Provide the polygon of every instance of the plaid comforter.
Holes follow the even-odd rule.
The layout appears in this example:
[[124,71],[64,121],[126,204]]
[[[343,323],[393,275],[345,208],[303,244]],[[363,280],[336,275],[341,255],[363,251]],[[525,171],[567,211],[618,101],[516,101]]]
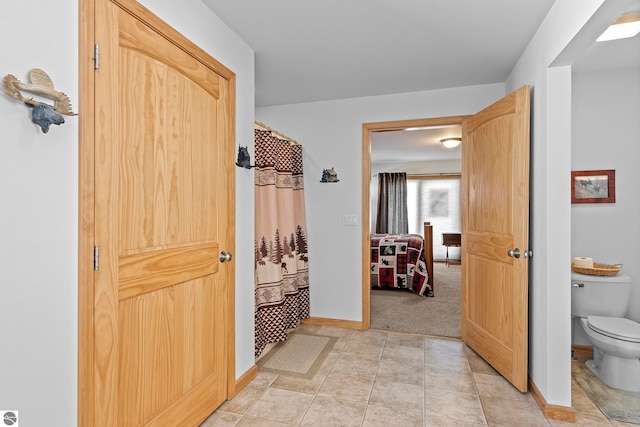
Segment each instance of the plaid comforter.
[[371,286],[394,288],[401,288],[410,289],[419,295],[434,297],[433,288],[428,280],[429,276],[426,265],[424,251],[424,242],[422,236],[414,234],[371,234]]

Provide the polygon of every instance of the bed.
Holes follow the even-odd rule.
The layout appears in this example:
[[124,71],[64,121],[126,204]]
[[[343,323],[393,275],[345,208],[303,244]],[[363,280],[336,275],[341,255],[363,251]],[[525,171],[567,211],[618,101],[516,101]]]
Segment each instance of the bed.
[[408,289],[419,295],[433,297],[433,277],[428,273],[433,271],[431,245],[425,243],[425,239],[417,234],[372,234],[370,239],[371,247],[371,287]]

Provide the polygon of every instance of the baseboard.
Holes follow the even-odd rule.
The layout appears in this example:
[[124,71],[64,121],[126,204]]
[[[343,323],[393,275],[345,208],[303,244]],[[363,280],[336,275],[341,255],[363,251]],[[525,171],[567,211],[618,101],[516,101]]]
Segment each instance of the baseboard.
[[529,377],[528,386],[529,384],[529,390],[536,403],[542,412],[546,419],[556,420],[575,423],[575,409],[572,407],[568,407],[555,405],[551,405],[547,403],[539,390]]
[[234,389],[229,391],[227,398],[227,400],[231,400],[251,382],[256,377],[258,373],[258,369],[257,365],[253,365],[252,367],[239,378],[235,382]]
[[327,318],[310,317],[302,320],[301,321],[302,324],[310,325],[325,326],[339,327],[344,328],[362,330],[362,322]]
[[582,345],[577,345],[575,344],[572,346],[574,354],[574,357],[578,355],[588,359],[592,359],[594,353],[593,348],[592,346]]

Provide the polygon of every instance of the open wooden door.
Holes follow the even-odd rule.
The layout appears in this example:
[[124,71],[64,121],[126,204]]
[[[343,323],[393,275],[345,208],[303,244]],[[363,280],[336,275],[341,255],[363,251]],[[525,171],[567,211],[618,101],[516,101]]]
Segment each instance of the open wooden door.
[[529,164],[530,148],[529,130],[530,112],[530,88],[525,86],[463,121],[462,174],[462,288],[461,292],[462,336],[464,341],[517,388],[521,391],[527,391],[528,331]]
[[[227,391],[234,374],[233,304],[234,264],[225,254],[234,250],[234,147],[235,75],[133,0],[94,0],[95,43],[99,46],[99,66],[84,80],[91,82],[93,119],[88,121],[93,134],[84,136],[84,171],[94,168],[92,193],[85,189],[80,192],[93,198],[93,208],[84,200],[82,239],[94,238],[95,265],[90,273],[81,269],[81,275],[91,281],[81,292],[81,343],[79,424],[90,426],[118,426],[143,425],[164,426],[197,425],[227,398]],[[91,58],[85,51],[80,58]]]

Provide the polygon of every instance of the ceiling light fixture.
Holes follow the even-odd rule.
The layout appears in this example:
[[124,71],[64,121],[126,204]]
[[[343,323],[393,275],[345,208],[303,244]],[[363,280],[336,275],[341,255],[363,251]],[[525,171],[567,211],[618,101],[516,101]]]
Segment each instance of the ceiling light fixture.
[[440,140],[440,141],[444,147],[449,148],[454,148],[460,145],[462,140],[462,138],[458,137],[450,137],[452,138],[447,138]]
[[633,37],[640,33],[640,13],[634,13],[626,13],[621,16],[610,26],[607,29],[597,40],[599,42]]

